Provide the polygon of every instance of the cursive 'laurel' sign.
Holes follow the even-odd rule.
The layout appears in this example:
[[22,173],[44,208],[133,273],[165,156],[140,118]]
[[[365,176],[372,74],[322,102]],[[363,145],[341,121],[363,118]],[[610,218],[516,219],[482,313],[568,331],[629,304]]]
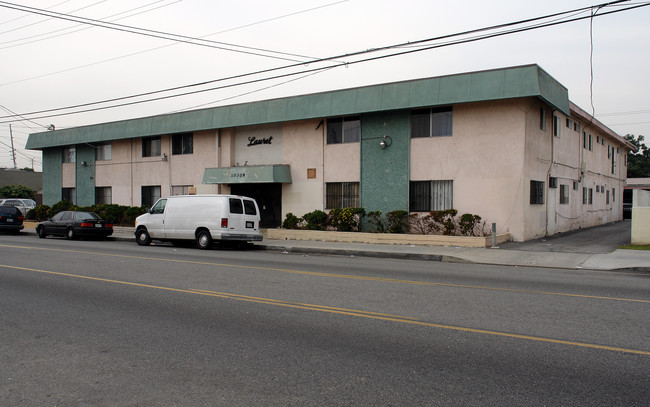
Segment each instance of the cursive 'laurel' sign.
[[268,144],[272,144],[272,141],[273,137],[271,136],[267,138],[264,138],[258,139],[255,137],[248,137],[249,142],[247,145],[248,147],[257,145]]

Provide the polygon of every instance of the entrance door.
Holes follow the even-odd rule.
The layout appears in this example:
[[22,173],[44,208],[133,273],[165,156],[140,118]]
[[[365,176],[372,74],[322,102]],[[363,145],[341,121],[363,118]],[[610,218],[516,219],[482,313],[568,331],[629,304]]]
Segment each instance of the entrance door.
[[266,183],[262,184],[230,184],[231,194],[236,195],[240,195],[250,197],[255,199],[258,205],[260,211],[261,223],[261,228],[271,228],[280,227],[282,222],[281,215],[282,189],[282,184],[278,183]]

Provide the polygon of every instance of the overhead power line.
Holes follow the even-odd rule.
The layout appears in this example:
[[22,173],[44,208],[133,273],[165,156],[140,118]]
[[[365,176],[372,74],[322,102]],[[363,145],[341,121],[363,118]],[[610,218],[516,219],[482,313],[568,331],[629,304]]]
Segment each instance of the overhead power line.
[[[160,31],[142,28],[67,14],[1,1],[0,2],[0,7],[41,15],[68,21],[134,34],[177,42],[246,54],[295,62],[305,62],[304,60],[312,60],[316,58],[303,55],[293,54],[284,52],[217,41]],[[303,60],[294,59],[296,58],[302,58]],[[8,46],[0,49],[9,48]]]
[[[561,12],[539,17],[452,34],[410,42],[397,44],[320,59],[310,64],[327,62],[405,47],[419,44],[420,48],[403,51],[347,62],[333,64],[322,67],[308,69],[238,82],[215,87],[156,97],[140,100],[86,109],[81,109],[87,107],[149,96],[212,84],[229,80],[241,79],[246,77],[271,73],[282,70],[299,67],[304,64],[294,64],[268,69],[187,85],[94,102],[52,109],[37,111],[23,114],[23,116],[29,116],[75,109],[80,109],[75,111],[34,117],[31,119],[36,119],[82,113],[172,98],[260,82],[329,69],[415,53],[433,49],[466,43],[563,24],[631,10],[650,5],[650,2],[639,3],[625,8],[578,17],[571,17],[566,19],[509,29],[497,32],[488,33],[497,29],[511,27],[583,11],[589,11],[595,8],[600,9],[622,3],[628,0],[622,0],[613,2]],[[427,44],[435,41],[446,40],[456,37],[465,37],[471,34],[486,33],[469,38],[464,38],[443,43]],[[12,116],[0,116],[1,120]]]

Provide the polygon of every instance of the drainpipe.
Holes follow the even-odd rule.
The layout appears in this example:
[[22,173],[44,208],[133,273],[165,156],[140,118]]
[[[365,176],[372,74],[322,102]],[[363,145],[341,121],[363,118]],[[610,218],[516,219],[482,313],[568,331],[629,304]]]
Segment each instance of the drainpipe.
[[550,176],[551,172],[554,162],[554,126],[555,124],[554,113],[557,109],[553,109],[550,116],[551,118],[551,130],[550,134],[551,140],[551,158],[548,170],[547,171],[546,186],[547,184],[547,191],[545,202],[545,214],[546,218],[545,227],[545,236],[548,236],[548,226],[549,222],[548,205],[548,192],[550,189]]

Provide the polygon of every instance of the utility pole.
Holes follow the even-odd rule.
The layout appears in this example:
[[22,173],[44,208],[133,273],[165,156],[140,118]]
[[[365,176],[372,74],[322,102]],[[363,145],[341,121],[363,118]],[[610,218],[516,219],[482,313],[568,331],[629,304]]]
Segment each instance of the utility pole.
[[12,156],[13,162],[13,168],[16,169],[16,156],[14,146],[12,130],[11,124],[9,124],[10,135],[11,141]]

